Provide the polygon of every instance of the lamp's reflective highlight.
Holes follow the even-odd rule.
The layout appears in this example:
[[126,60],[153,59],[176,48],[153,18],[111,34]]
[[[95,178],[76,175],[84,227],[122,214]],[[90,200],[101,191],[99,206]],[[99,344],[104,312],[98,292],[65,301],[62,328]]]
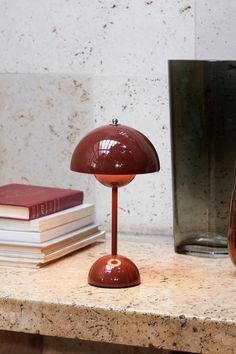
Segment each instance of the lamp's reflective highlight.
[[78,172],[94,174],[97,180],[104,185],[112,188],[112,235],[111,254],[99,258],[91,267],[88,277],[89,284],[101,287],[112,287],[117,288],[134,286],[140,284],[140,276],[137,266],[129,259],[121,255],[117,254],[117,234],[118,224],[117,220],[118,200],[118,188],[126,185],[132,181],[137,174],[149,173],[159,171],[160,167],[158,155],[153,145],[143,134],[136,130],[127,126],[119,124],[116,119],[112,124],[103,126],[93,130],[83,138],[77,146],[72,156],[71,165],[71,170]]

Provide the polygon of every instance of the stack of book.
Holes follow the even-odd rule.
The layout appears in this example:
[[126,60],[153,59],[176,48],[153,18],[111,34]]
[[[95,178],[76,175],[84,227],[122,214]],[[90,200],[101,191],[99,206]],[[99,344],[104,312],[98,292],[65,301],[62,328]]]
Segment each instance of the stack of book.
[[29,267],[40,267],[67,254],[93,243],[98,240],[102,239],[105,235],[104,231],[100,231],[98,227],[95,223],[95,209],[93,204],[83,204],[83,192],[79,191],[57,188],[46,187],[18,184],[8,184],[0,187],[0,265],[11,265]]

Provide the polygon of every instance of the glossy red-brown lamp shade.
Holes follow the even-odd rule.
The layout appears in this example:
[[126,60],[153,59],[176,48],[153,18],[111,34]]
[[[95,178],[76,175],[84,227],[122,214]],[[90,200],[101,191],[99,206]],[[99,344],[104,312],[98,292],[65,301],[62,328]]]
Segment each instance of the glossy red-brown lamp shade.
[[92,285],[102,287],[111,287],[115,288],[132,286],[140,284],[140,275],[138,269],[134,263],[126,257],[117,254],[117,216],[118,194],[118,188],[127,184],[132,181],[136,174],[144,174],[159,171],[160,167],[158,155],[153,145],[143,134],[136,130],[127,126],[119,124],[117,120],[113,120],[113,124],[103,126],[93,130],[82,139],[77,146],[72,156],[71,165],[71,170],[78,172],[94,174],[97,180],[104,185],[112,188],[112,243],[111,254],[102,257],[93,264],[88,275],[88,282]]
[[119,124],[110,124],[94,129],[83,138],[77,146],[72,156],[71,165],[71,170],[78,172],[94,174],[128,174],[126,175],[133,174],[134,175],[154,172],[159,171],[160,167],[158,156],[154,147],[150,141],[140,132],[130,127]]

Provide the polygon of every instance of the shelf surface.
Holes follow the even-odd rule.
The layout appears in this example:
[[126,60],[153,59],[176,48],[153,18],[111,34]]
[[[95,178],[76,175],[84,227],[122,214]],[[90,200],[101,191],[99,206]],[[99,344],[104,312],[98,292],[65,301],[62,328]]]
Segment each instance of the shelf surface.
[[87,275],[90,267],[96,258],[110,252],[110,240],[92,246],[64,258],[46,267],[39,269],[0,267],[0,329],[19,332],[38,333],[45,335],[139,346],[178,350],[189,352],[236,354],[236,269],[228,258],[220,259],[209,259],[175,254],[173,248],[173,239],[169,237],[121,235],[119,242],[119,253],[131,258],[139,268],[142,282],[139,286],[123,289],[106,289],[93,287],[87,284]]

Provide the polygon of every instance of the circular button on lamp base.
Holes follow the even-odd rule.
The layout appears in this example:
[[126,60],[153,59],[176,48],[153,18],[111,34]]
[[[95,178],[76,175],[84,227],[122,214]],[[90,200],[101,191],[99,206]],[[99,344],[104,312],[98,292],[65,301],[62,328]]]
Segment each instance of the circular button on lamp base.
[[93,286],[111,288],[121,288],[135,286],[140,284],[140,276],[139,271],[135,264],[129,259],[123,256],[119,255],[107,255],[98,259],[92,266],[89,272],[88,279],[88,283]]

